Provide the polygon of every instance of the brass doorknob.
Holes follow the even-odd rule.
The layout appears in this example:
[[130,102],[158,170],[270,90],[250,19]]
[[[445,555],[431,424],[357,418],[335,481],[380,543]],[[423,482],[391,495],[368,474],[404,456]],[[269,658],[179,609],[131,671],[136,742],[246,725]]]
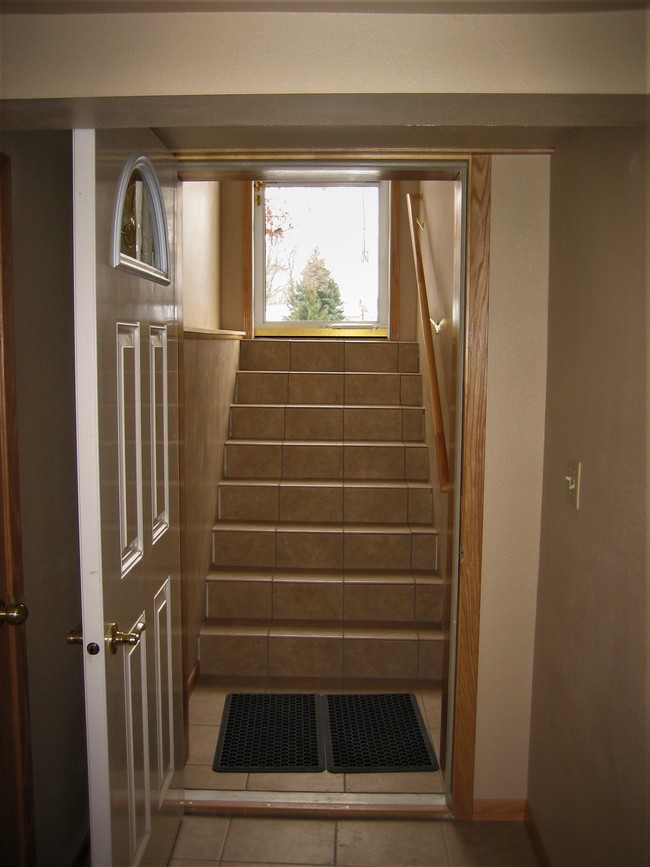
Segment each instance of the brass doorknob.
[[[118,646],[123,645],[135,646],[139,643],[142,633],[145,629],[145,624],[141,622],[137,623],[132,632],[125,633],[120,631],[116,623],[111,623],[107,624],[106,629],[105,641],[111,653],[116,655]],[[83,644],[83,634],[80,627],[68,633],[66,639],[68,644]],[[88,645],[88,652],[92,655],[99,653],[100,648],[95,642]]]
[[145,630],[145,624],[142,622],[137,623],[132,632],[125,633],[119,631],[116,623],[111,623],[107,625],[107,630],[106,639],[111,653],[116,655],[118,645],[125,645],[134,646],[138,644],[142,634]]
[[11,602],[6,607],[3,600],[0,599],[0,627],[6,622],[10,625],[19,625],[25,622],[28,616],[28,608],[22,603]]

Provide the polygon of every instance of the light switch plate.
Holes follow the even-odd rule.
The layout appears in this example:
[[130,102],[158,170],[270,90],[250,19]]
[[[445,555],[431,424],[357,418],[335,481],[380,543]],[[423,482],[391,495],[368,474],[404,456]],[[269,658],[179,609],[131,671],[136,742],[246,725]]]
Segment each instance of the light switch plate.
[[580,496],[581,474],[581,462],[570,460],[568,466],[568,472],[565,478],[567,486],[567,501],[577,509],[580,509]]

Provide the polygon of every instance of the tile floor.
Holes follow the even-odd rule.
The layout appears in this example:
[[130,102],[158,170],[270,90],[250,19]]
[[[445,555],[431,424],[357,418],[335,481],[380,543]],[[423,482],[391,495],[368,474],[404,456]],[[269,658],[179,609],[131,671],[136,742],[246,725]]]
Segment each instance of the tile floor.
[[[343,867],[404,867],[411,864],[426,867],[535,867],[537,862],[523,824],[514,822],[463,823],[446,819],[424,820],[273,818],[190,815],[184,816],[168,867],[264,867],[269,864],[290,867],[315,867],[322,864]],[[199,680],[189,702],[190,754],[185,770],[186,796],[191,797],[191,790],[203,790],[204,797],[227,797],[227,792],[301,792],[316,800],[320,793],[342,793],[373,797],[386,793],[422,797],[441,795],[444,786],[440,773],[404,774],[217,774],[211,770],[225,696],[230,692],[255,691],[289,691],[346,692],[340,681],[324,682],[278,682],[265,678],[258,681],[203,678]],[[347,689],[353,692],[414,691],[437,753],[440,745],[440,694],[438,689],[387,682],[378,689],[376,684],[355,682]]]
[[211,678],[200,678],[190,698],[189,706],[190,752],[185,769],[186,797],[191,797],[190,790],[213,790],[215,798],[224,797],[224,792],[263,792],[346,793],[440,795],[445,791],[441,772],[372,774],[292,773],[269,774],[259,773],[216,773],[212,769],[220,722],[226,695],[230,692],[294,691],[299,692],[375,692],[406,691],[415,693],[437,755],[440,749],[440,690],[433,687],[407,685],[388,681],[380,685],[357,681],[343,688],[341,680],[310,682],[285,679],[279,682],[269,678],[242,681]]
[[534,867],[538,864],[523,824],[514,822],[492,822],[468,823],[443,820],[412,821],[343,819],[339,820],[184,816],[168,867],[262,867],[266,865],[283,865],[287,867],[313,867],[317,865],[338,865],[342,867],[403,867],[408,864],[426,867]]

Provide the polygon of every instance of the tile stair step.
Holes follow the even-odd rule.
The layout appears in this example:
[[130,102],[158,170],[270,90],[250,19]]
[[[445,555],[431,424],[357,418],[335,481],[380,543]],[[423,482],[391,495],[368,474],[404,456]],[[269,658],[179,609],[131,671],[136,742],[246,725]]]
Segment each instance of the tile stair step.
[[419,368],[417,343],[406,341],[395,342],[384,340],[299,340],[259,339],[243,340],[240,346],[240,370],[315,371],[376,371],[417,373]]
[[364,480],[368,479],[428,481],[428,449],[424,443],[406,443],[402,441],[370,442],[342,442],[242,440],[229,440],[224,445],[224,476],[228,479],[242,478],[257,479],[345,479]]
[[421,375],[417,373],[353,372],[312,372],[241,370],[237,373],[235,391],[235,404],[304,405],[345,405],[418,406],[422,404],[422,384]]
[[424,436],[424,408],[419,406],[352,405],[274,404],[249,403],[230,405],[230,438],[247,440],[350,441],[396,441],[421,442]]
[[345,624],[339,621],[260,620],[205,621],[199,636],[199,654],[202,675],[293,677],[335,677],[440,680],[442,675],[443,632],[439,629],[422,623],[400,624],[379,621]]
[[272,479],[250,480],[223,480],[218,487],[218,519],[224,521],[267,521],[320,523],[324,522],[367,523],[403,523],[431,525],[433,496],[431,486],[425,483],[398,481],[388,482],[375,480],[365,481],[305,481]]
[[436,531],[432,527],[403,524],[280,524],[272,522],[222,522],[213,526],[212,562],[218,566],[235,566],[248,567],[356,569],[362,568],[436,570],[438,557],[438,539]]
[[442,615],[442,579],[430,573],[377,571],[298,570],[224,569],[209,572],[207,583],[207,616],[213,619],[277,618],[287,620],[405,621],[419,621],[439,625]]

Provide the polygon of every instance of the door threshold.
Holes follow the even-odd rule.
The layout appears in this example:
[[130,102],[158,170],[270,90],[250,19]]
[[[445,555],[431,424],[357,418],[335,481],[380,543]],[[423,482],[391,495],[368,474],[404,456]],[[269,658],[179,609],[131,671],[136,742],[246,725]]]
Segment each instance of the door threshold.
[[348,818],[352,817],[367,818],[420,819],[451,818],[451,812],[444,794],[392,794],[388,796],[379,794],[292,792],[258,792],[194,790],[186,789],[179,799],[186,814],[283,816],[288,817]]

